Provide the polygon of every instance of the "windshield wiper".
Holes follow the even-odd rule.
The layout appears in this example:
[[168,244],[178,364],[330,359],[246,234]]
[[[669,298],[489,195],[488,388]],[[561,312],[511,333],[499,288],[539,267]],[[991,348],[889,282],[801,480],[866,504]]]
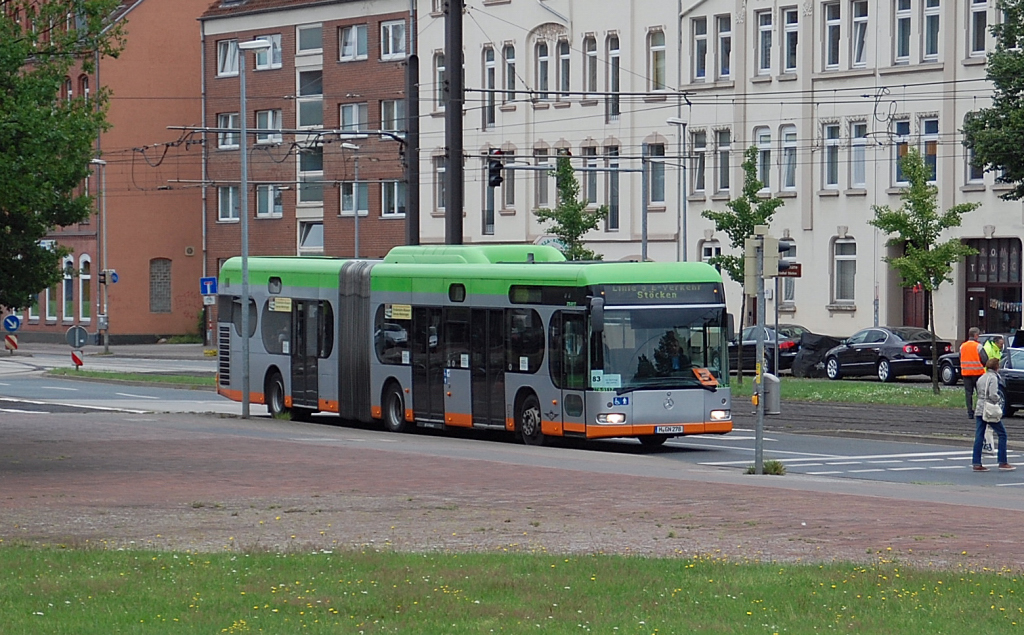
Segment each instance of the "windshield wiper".
[[638,390],[657,389],[676,389],[701,388],[713,393],[717,391],[718,386],[708,386],[694,380],[692,383],[681,384],[678,378],[661,378],[666,381],[664,385],[657,382],[649,382],[639,385],[624,386],[616,389],[616,394],[620,395]]

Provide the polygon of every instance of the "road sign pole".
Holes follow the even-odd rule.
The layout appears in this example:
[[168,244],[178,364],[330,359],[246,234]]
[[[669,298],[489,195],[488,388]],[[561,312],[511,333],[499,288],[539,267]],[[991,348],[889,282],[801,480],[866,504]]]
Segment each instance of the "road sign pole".
[[756,372],[755,377],[756,411],[757,415],[755,441],[755,474],[759,475],[763,474],[763,441],[764,419],[764,386],[763,375],[764,347],[765,299],[763,279],[764,255],[763,241],[759,241],[756,251],[757,291],[756,343],[755,366]]

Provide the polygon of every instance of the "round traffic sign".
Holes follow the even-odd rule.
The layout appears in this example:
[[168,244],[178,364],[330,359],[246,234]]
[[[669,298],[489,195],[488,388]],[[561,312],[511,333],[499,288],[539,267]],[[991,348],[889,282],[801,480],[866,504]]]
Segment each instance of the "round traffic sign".
[[119,277],[116,271],[111,270],[110,273],[110,279],[111,283],[116,283],[119,281]]
[[19,316],[11,314],[4,317],[3,320],[3,326],[5,330],[12,333],[16,331],[20,328],[21,324],[21,320]]
[[66,340],[69,345],[74,348],[80,348],[86,345],[88,338],[88,333],[84,327],[78,326],[71,326],[66,333]]

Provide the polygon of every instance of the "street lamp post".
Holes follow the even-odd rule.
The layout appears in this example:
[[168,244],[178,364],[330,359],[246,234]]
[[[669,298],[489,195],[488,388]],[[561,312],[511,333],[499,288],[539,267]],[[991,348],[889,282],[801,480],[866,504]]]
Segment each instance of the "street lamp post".
[[[354,183],[353,187],[354,211],[354,258],[359,258],[360,236],[359,230],[360,220],[359,222],[360,202],[359,165],[359,157],[356,153],[354,156]],[[342,148],[348,150],[357,151],[361,148],[358,145],[346,142],[342,142]]]
[[106,203],[106,168],[107,164],[105,160],[94,158],[89,163],[101,167],[101,176],[100,193],[101,197],[100,214],[100,225],[101,261],[100,270],[103,274],[102,295],[102,316],[98,316],[98,321],[103,333],[104,354],[109,354],[109,322],[107,282],[106,278],[108,266],[107,255],[107,226]]
[[240,100],[240,137],[239,141],[241,174],[239,192],[242,272],[241,325],[242,335],[242,418],[248,419],[250,415],[250,316],[249,310],[250,298],[248,258],[249,254],[248,235],[248,175],[247,144],[246,63],[245,52],[263,50],[271,47],[271,42],[263,38],[238,43],[239,52]]
[[678,260],[683,261],[688,260],[687,253],[688,246],[686,209],[687,205],[687,198],[684,192],[684,186],[686,182],[685,169],[686,165],[684,156],[686,127],[687,123],[677,116],[666,119],[667,124],[679,127],[677,139],[677,211],[678,215],[677,229],[679,233],[680,247],[677,251]]

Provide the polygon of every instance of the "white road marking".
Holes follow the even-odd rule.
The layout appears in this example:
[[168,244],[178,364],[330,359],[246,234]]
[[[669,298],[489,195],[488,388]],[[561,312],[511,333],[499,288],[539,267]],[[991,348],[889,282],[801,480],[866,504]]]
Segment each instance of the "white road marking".
[[966,469],[968,465],[944,465],[942,466],[931,466],[929,469],[949,470],[954,469]]
[[872,464],[891,464],[902,463],[902,460],[893,460],[868,460],[867,463]]
[[813,467],[822,466],[824,463],[803,463],[799,464],[790,464],[786,467],[792,468],[796,468]]
[[44,414],[43,412],[37,411],[29,411],[25,410],[13,409],[0,408],[0,412],[10,413],[17,414]]
[[807,472],[808,475],[831,475],[842,474],[842,471],[817,471],[813,472]]
[[915,466],[911,467],[900,467],[886,468],[890,471],[910,471],[925,470],[929,468],[924,467]]
[[863,463],[862,461],[844,461],[840,462],[826,462],[826,464],[831,466],[850,465],[859,465]]
[[1019,482],[1017,483],[997,483],[996,486],[999,487],[1020,486],[1024,486],[1024,482]]
[[156,400],[160,398],[158,397],[146,395],[141,395],[126,393],[120,393],[114,393],[119,396],[134,398],[151,399]]
[[76,392],[79,390],[76,388],[65,387],[51,386],[41,386],[42,389],[59,390]]
[[939,462],[945,460],[942,458],[920,458],[916,459],[909,459],[910,462]]
[[867,469],[853,470],[849,470],[849,473],[853,474],[854,473],[864,473],[881,472],[885,472],[886,470],[882,468],[877,468],[873,469]]

